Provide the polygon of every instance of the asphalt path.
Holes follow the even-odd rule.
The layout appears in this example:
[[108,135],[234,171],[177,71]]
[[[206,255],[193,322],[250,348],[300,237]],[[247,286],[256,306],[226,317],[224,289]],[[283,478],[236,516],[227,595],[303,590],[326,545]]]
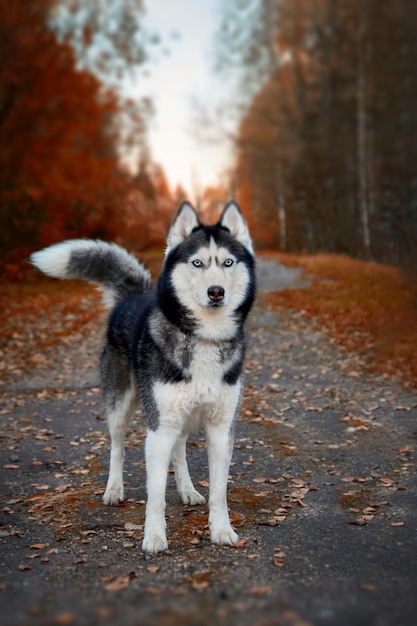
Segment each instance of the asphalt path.
[[[126,502],[118,507],[104,507],[101,502],[108,464],[108,437],[100,406],[96,368],[105,317],[88,322],[74,337],[46,349],[48,364],[23,370],[3,381],[1,399],[0,613],[2,625],[45,624],[179,625],[306,626],[415,626],[417,611],[417,500],[415,452],[417,428],[417,394],[394,379],[371,374],[363,368],[363,356],[344,350],[299,311],[271,309],[267,292],[284,288],[303,288],[307,280],[298,269],[282,267],[269,258],[259,260],[260,295],[250,320],[244,404],[236,427],[236,439],[229,485],[229,504],[233,523],[241,539],[235,548],[211,546],[207,529],[207,506],[186,507],[179,502],[172,474],[169,479],[167,498],[168,553],[153,556],[142,554],[141,544],[146,494],[143,444],[145,429],[139,412],[129,433],[126,458]],[[198,433],[189,440],[190,467],[196,486],[206,496],[208,492],[208,472],[203,433]]]

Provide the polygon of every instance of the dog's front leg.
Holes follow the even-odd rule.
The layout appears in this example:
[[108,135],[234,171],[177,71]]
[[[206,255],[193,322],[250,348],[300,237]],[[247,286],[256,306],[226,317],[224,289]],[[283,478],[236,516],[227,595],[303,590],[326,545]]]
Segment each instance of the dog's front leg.
[[144,536],[142,547],[144,551],[154,553],[166,550],[168,546],[166,536],[166,525],[165,514],[166,502],[165,498],[168,470],[172,452],[178,436],[176,430],[159,426],[157,431],[148,431],[145,448],[148,499],[146,509]]
[[238,541],[238,536],[231,526],[228,512],[227,501],[227,484],[233,444],[230,424],[225,423],[218,425],[209,424],[206,429],[208,453],[210,489],[209,498],[209,523],[211,538],[211,542],[219,544],[232,545]]

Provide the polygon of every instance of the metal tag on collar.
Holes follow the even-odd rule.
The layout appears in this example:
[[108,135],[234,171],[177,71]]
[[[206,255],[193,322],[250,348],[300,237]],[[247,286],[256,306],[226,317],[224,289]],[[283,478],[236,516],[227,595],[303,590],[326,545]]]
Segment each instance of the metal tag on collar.
[[191,361],[191,355],[190,338],[189,336],[185,336],[185,343],[183,348],[182,357],[182,365],[184,369],[188,369],[190,367]]

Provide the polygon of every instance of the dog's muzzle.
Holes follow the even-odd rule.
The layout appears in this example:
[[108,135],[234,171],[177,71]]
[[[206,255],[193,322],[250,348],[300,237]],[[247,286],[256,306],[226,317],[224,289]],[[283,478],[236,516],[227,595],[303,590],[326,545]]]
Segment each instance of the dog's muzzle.
[[210,286],[207,291],[210,302],[214,305],[220,304],[224,299],[225,293],[224,288],[220,286]]

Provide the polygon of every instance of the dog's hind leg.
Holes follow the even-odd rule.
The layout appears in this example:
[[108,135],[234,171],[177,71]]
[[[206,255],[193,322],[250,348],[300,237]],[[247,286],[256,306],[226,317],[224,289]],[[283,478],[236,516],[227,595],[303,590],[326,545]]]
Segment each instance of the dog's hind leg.
[[107,347],[103,353],[101,368],[101,372],[103,392],[103,397],[111,442],[110,467],[106,489],[103,498],[103,503],[107,505],[118,505],[124,498],[123,471],[125,451],[125,439],[126,433],[136,408],[136,390],[129,376],[126,359],[117,354],[115,350]]
[[106,489],[103,498],[103,503],[107,505],[118,505],[124,498],[124,492],[123,477],[125,438],[127,429],[134,414],[136,406],[136,395],[133,389],[129,389],[124,396],[116,401],[113,408],[108,411],[107,418],[111,441],[110,464],[109,474]]
[[186,450],[187,434],[179,437],[174,447],[172,454],[172,460],[175,472],[175,478],[178,492],[184,504],[195,505],[204,503],[205,499],[194,487],[190,476],[186,456]]

